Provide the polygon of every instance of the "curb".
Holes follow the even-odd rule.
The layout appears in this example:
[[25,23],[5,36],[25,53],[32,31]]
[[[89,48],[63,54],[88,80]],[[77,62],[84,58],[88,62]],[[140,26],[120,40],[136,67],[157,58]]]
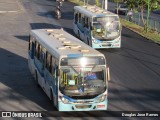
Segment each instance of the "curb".
[[136,33],[144,38],[148,39],[149,40],[154,43],[157,43],[155,44],[160,45],[160,42],[154,41],[140,34],[136,31],[126,26],[122,26]]

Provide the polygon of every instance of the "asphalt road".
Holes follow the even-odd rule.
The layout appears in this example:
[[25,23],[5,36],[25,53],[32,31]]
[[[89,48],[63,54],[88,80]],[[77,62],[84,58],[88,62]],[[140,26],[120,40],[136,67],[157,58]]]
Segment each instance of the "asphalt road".
[[[36,87],[36,84],[28,69],[27,56],[28,43],[27,41],[30,29],[51,28],[58,28],[63,27],[67,31],[73,34],[72,28],[73,10],[73,4],[65,2],[62,10],[62,19],[58,21],[54,18],[54,14],[53,11],[56,4],[51,0],[21,0],[23,8],[22,12],[14,13],[10,13],[0,14],[0,58],[0,92],[1,90],[0,99],[0,110],[3,111],[57,111],[52,105],[50,101],[41,88]],[[160,86],[160,46],[144,38],[125,28],[123,28],[122,33],[122,49],[114,49],[98,50],[105,55],[111,71],[111,80],[109,83],[109,102],[108,111],[155,111],[160,109]],[[83,116],[86,113],[78,113]],[[91,119],[100,119],[95,117]],[[107,111],[103,112],[107,114]],[[76,118],[79,119],[84,119],[82,118]]]

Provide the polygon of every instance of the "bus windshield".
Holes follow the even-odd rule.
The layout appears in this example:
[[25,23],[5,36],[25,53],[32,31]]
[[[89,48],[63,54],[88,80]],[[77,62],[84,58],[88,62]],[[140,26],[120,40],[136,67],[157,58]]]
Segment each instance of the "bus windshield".
[[120,35],[120,22],[118,16],[107,16],[103,17],[94,17],[93,20],[93,28],[92,32],[93,38],[101,40],[102,39],[112,39]]
[[[71,65],[69,63],[63,66],[61,66],[60,71],[59,88],[61,92],[65,95],[70,96],[89,96],[98,95],[102,93],[106,90],[106,80],[105,76],[106,70],[104,65],[90,64],[86,64],[83,60],[83,65],[80,64],[77,61],[77,64]],[[84,64],[86,65],[84,66],[83,66]],[[76,63],[75,61],[74,63]]]
[[60,83],[59,81],[60,90],[64,95],[71,96],[83,96],[88,95],[86,96],[93,95],[98,95],[103,93],[106,89],[105,72],[105,67],[95,66],[89,67],[89,66],[84,68],[80,67],[74,67],[74,68],[71,66],[65,66],[60,69]]

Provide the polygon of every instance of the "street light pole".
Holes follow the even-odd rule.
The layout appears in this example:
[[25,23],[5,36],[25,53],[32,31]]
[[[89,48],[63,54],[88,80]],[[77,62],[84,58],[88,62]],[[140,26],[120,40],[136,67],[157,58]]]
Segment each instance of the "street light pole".
[[104,1],[105,10],[109,9],[108,8],[108,0],[104,0],[105,2]]
[[149,24],[149,20],[150,8],[150,0],[148,0],[148,4],[147,15],[147,19],[146,28],[146,32],[148,32]]

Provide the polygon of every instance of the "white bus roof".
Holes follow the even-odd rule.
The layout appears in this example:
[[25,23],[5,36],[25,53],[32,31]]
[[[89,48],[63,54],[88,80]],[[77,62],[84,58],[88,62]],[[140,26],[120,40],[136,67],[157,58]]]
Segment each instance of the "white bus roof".
[[68,33],[62,29],[38,29],[36,30],[31,30],[31,34],[36,37],[36,39],[42,46],[46,48],[49,53],[50,51],[50,54],[54,54],[57,58],[60,58],[61,56],[65,57],[70,56],[76,57],[74,56],[104,56],[103,54],[92,48],[81,41],[75,37]]
[[75,5],[74,10],[80,11],[79,12],[86,15],[90,17],[101,16],[118,16],[118,15],[109,11],[108,11],[96,6],[86,5],[88,6],[76,6]]

